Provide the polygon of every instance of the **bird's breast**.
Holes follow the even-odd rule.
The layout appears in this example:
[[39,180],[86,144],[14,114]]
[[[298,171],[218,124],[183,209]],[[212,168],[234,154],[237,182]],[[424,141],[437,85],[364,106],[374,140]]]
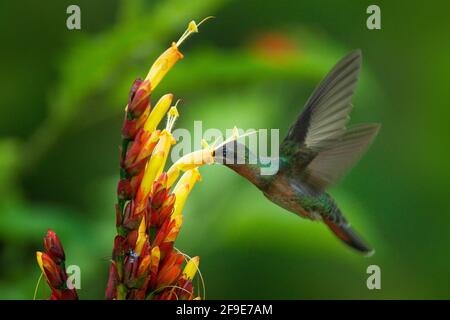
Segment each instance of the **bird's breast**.
[[298,215],[305,218],[316,220],[321,217],[312,212],[308,212],[302,205],[302,195],[298,188],[294,188],[289,180],[284,177],[276,177],[272,182],[268,188],[264,191],[264,195],[270,200],[281,207]]

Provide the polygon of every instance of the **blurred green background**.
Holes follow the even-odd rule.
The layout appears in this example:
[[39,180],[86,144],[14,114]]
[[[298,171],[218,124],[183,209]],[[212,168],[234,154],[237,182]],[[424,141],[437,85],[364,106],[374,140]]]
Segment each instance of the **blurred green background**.
[[[267,201],[257,189],[220,164],[202,168],[203,181],[196,186],[185,209],[185,221],[176,246],[188,254],[201,256],[201,268],[206,284],[206,298],[345,299],[450,298],[450,218],[448,202],[450,117],[448,79],[450,72],[450,44],[448,40],[450,3],[443,1],[425,2],[375,1],[381,8],[382,30],[371,31],[366,28],[366,8],[374,1],[228,1],[224,0],[114,1],[28,1],[0,1],[0,266],[0,299],[31,299],[40,273],[35,260],[35,251],[42,249],[42,238],[49,227],[56,231],[64,243],[69,264],[78,264],[82,269],[81,298],[103,299],[115,227],[114,209],[122,115],[131,82],[137,77],[144,77],[153,60],[182,33],[188,21],[214,15],[216,19],[207,23],[181,48],[186,58],[175,66],[155,92],[153,100],[168,91],[183,99],[178,127],[192,128],[193,120],[203,120],[203,128],[279,128],[283,136],[316,84],[339,59],[352,49],[361,48],[364,56],[363,73],[354,101],[353,122],[381,122],[383,127],[374,145],[346,179],[330,190],[351,222],[378,251],[372,258],[364,258],[342,245],[323,225],[302,220]],[[76,3],[81,7],[82,31],[69,31],[66,27],[66,7]],[[372,264],[380,265],[382,289],[370,291],[366,286],[366,268]],[[46,285],[42,283],[37,298],[47,297]]]

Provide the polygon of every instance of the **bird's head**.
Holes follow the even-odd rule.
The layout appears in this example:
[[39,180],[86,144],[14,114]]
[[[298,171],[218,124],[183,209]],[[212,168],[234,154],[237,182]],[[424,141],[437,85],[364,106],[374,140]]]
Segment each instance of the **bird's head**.
[[235,140],[233,140],[216,148],[214,151],[214,158],[216,163],[220,163],[228,167],[237,173],[251,182],[258,187],[261,187],[263,182],[261,178],[260,169],[257,159],[251,151],[243,144]]

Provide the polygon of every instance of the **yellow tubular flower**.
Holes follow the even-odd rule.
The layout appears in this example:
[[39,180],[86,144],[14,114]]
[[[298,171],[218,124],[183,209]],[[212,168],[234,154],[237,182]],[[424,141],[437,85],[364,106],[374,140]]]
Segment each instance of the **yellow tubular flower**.
[[199,257],[197,256],[189,260],[189,261],[186,265],[183,271],[183,276],[188,280],[192,280],[197,272],[198,271],[199,261]]
[[171,166],[167,172],[168,178],[167,185],[168,187],[172,186],[177,179],[181,171],[186,171],[191,170],[206,164],[210,164],[214,163],[213,150],[210,148],[206,148],[204,149],[198,150],[190,153],[182,157]]
[[38,251],[37,253],[36,251],[36,258],[39,266],[42,272],[45,274],[43,266],[42,257],[42,252]]
[[169,169],[167,172],[167,187],[170,188],[177,179],[179,177],[180,171],[176,165],[174,163]]
[[237,127],[234,127],[233,130],[232,135],[220,144],[216,145],[217,140],[212,146],[209,146],[205,140],[202,140],[203,149],[192,152],[182,157],[171,166],[167,172],[168,178],[167,185],[168,187],[172,186],[177,179],[181,171],[186,171],[202,166],[206,164],[211,164],[215,162],[214,155],[214,150],[230,142],[246,136],[257,133],[254,131],[241,135],[240,136]]
[[177,61],[183,58],[183,56],[179,50],[179,46],[192,34],[198,32],[198,27],[204,22],[208,20],[213,17],[208,17],[201,21],[198,25],[195,21],[191,21],[188,25],[187,29],[177,42],[173,42],[170,48],[165,51],[164,53],[159,56],[150,69],[148,74],[144,80],[149,80],[152,92],[167,73],[174,65]]
[[166,113],[169,108],[171,104],[173,99],[173,95],[171,94],[167,94],[163,96],[162,96],[157,103],[151,112],[144,125],[144,130],[148,131],[149,132],[153,132],[157,127]]
[[43,252],[37,251],[36,253],[36,257],[37,261],[42,273],[43,273],[44,276],[47,280],[48,282],[48,278],[43,266],[42,253]]
[[[169,152],[171,145],[176,142],[170,132],[163,130],[160,135],[160,138],[145,169],[144,175],[138,193],[139,200],[145,199],[148,195],[150,191],[153,184],[154,180],[160,176],[164,168]],[[145,204],[142,200],[137,206],[142,206]],[[139,207],[139,209],[144,209],[142,208]]]
[[136,242],[135,249],[135,253],[139,256],[141,255],[142,249],[147,237],[146,232],[146,227],[145,216],[144,216],[141,221],[138,231],[138,238]]
[[172,214],[172,218],[174,218],[181,214],[183,208],[188,195],[192,189],[196,182],[201,180],[201,176],[197,168],[187,170],[183,175],[178,182],[173,192],[175,196],[174,212]]
[[160,260],[160,256],[161,256],[159,247],[158,246],[154,246],[156,247],[153,247],[150,254],[151,256],[151,272],[156,271],[156,270],[158,267]]
[[167,73],[173,66],[177,61],[183,58],[183,55],[179,52],[178,47],[176,43],[172,43],[171,47],[164,52],[164,53],[159,56],[150,69],[148,74],[145,79],[150,81],[151,88],[152,92]]

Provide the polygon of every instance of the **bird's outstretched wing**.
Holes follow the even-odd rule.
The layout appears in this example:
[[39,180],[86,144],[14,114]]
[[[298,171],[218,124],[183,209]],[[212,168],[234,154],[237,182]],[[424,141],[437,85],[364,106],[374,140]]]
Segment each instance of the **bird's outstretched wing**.
[[374,139],[379,130],[380,124],[360,124],[347,129],[340,139],[327,148],[319,152],[304,170],[301,175],[302,182],[311,187],[316,191],[322,190],[337,181],[358,161]]
[[313,191],[320,192],[340,177],[357,161],[376,135],[379,125],[360,125],[350,129],[346,127],[352,107],[352,99],[358,79],[362,59],[360,50],[355,50],[342,59],[330,72],[319,85],[308,100],[304,109],[290,129],[280,148],[280,156],[290,162],[287,174],[309,186]]

